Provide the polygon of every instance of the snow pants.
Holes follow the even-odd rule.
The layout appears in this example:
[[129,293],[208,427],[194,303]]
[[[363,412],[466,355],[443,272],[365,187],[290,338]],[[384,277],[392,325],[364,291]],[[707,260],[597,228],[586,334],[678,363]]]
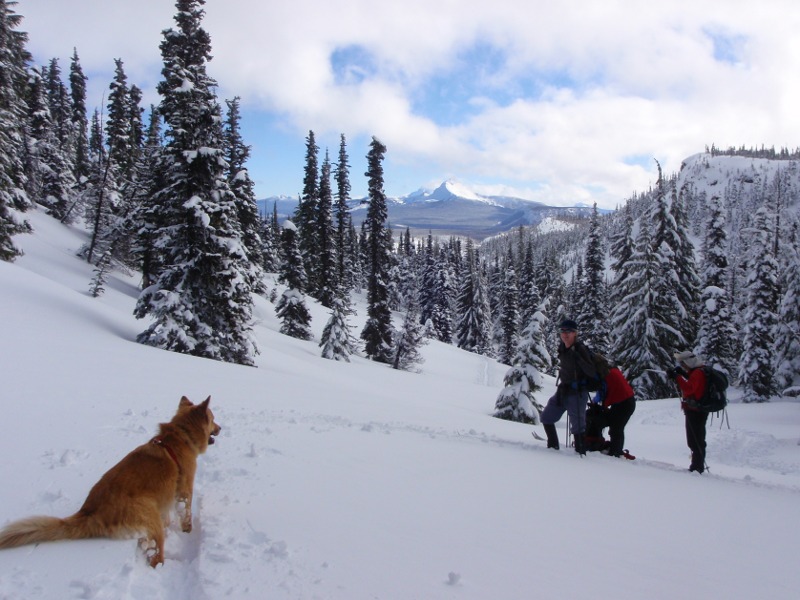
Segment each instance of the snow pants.
[[689,409],[684,410],[687,444],[692,453],[690,469],[701,473],[704,471],[706,450],[706,426],[708,418],[708,413]]
[[636,402],[633,397],[612,405],[608,408],[603,408],[594,404],[589,410],[591,418],[585,434],[594,438],[602,438],[602,430],[608,426],[610,442],[608,452],[611,456],[620,456],[624,448],[625,438],[624,429],[635,410]]
[[541,415],[541,421],[543,425],[554,424],[559,421],[565,412],[568,413],[570,421],[570,432],[574,435],[582,435],[586,427],[586,408],[589,400],[589,396],[588,392],[573,390],[564,391],[559,389],[548,401]]

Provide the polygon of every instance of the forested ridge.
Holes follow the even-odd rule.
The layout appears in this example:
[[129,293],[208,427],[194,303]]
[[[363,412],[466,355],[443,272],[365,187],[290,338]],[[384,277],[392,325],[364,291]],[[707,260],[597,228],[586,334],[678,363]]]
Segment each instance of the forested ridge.
[[[123,60],[117,58],[105,108],[87,109],[86,81],[76,48],[64,73],[57,57],[45,65],[32,65],[21,15],[15,13],[16,1],[0,0],[0,257],[11,262],[20,254],[13,238],[30,230],[24,214],[39,207],[65,224],[81,222],[90,239],[80,253],[96,270],[86,288],[100,296],[110,268],[141,272],[141,293],[134,313],[144,321],[138,341],[169,350],[250,366],[259,351],[251,335],[253,293],[271,297],[286,334],[310,340],[308,298],[329,308],[332,314],[319,343],[323,357],[343,361],[355,352],[395,368],[418,369],[424,339],[435,339],[510,365],[497,416],[519,420],[533,418],[531,401],[540,373],[554,373],[555,326],[566,316],[578,321],[584,341],[619,364],[642,399],[664,397],[674,392],[664,373],[676,350],[694,349],[743,388],[745,402],[762,402],[777,394],[800,393],[800,256],[797,249],[798,151],[785,149],[711,148],[686,160],[679,173],[660,174],[652,188],[622,200],[615,213],[574,220],[556,232],[528,226],[478,243],[466,238],[412,237],[408,230],[392,230],[387,217],[383,162],[388,149],[376,137],[365,151],[368,161],[367,217],[357,230],[350,217],[350,150],[343,134],[339,149],[319,149],[312,130],[307,135],[304,175],[297,211],[289,221],[259,214],[247,165],[250,149],[240,132],[239,98],[220,101],[206,66],[211,57],[211,38],[202,26],[204,0],[177,0],[174,27],[165,30],[160,47],[163,64],[158,106],[141,107],[142,90],[127,80]],[[366,294],[369,318],[362,332],[353,332],[348,324],[354,294]]]

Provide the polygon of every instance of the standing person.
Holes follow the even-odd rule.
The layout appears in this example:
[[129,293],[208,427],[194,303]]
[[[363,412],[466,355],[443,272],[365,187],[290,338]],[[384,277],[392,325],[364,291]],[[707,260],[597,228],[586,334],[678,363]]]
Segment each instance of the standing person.
[[610,440],[607,453],[612,456],[620,458],[623,454],[625,439],[624,429],[636,407],[634,391],[620,369],[616,367],[611,367],[603,383],[593,399],[587,417],[586,442],[588,450],[598,449],[606,453],[602,431],[605,427],[609,427],[609,436]]
[[588,381],[598,377],[589,349],[578,338],[578,326],[574,320],[566,319],[560,325],[560,341],[558,349],[559,367],[558,383],[556,393],[548,401],[541,415],[541,421],[547,436],[547,448],[559,449],[559,441],[555,426],[566,410],[570,419],[570,429],[575,441],[575,451],[582,456],[586,453],[584,438],[586,422],[586,408],[589,396],[586,386]]
[[702,367],[704,363],[701,357],[690,351],[685,351],[674,354],[675,359],[678,363],[677,367],[670,368],[666,373],[670,378],[675,380],[681,391],[682,397],[681,406],[685,416],[686,440],[692,454],[689,471],[703,473],[705,469],[706,441],[706,428],[708,413],[693,406],[692,401],[697,402],[703,397],[707,386],[706,377]]

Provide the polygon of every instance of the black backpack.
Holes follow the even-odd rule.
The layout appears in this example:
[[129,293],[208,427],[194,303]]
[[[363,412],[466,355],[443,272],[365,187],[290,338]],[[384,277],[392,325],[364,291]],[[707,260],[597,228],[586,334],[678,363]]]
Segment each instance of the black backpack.
[[610,370],[611,365],[607,358],[598,352],[591,352],[591,358],[597,374],[596,378],[587,380],[585,386],[585,390],[595,392],[600,390]]
[[717,412],[725,409],[727,403],[726,392],[728,385],[728,381],[726,375],[720,371],[708,366],[701,366],[706,378],[706,387],[703,395],[700,400],[686,400],[689,406],[705,412]]

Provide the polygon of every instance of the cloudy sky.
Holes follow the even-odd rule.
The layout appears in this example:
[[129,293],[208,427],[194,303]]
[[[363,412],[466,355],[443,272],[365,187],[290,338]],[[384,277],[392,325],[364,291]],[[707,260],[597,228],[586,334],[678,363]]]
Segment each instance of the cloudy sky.
[[[655,158],[668,174],[678,171],[682,159],[711,145],[800,147],[800,4],[794,0],[668,0],[660,3],[638,0],[526,0],[406,0],[399,2],[364,0],[206,0],[203,26],[211,35],[214,57],[207,69],[219,84],[219,99],[241,97],[245,141],[253,147],[249,167],[259,197],[282,194],[297,197],[302,187],[306,135],[313,129],[319,146],[337,159],[340,133],[346,135],[354,197],[366,194],[365,158],[371,136],[377,136],[388,148],[384,164],[386,193],[397,196],[453,178],[481,193],[502,193],[555,204],[592,203],[611,208],[656,181]],[[66,75],[74,47],[90,82],[90,109],[104,105],[116,58],[122,58],[129,81],[146,91],[146,104],[159,102],[154,90],[160,76],[162,30],[174,27],[175,0],[18,0],[16,11],[25,17],[21,29],[29,33],[29,48],[39,64],[58,57]]]

